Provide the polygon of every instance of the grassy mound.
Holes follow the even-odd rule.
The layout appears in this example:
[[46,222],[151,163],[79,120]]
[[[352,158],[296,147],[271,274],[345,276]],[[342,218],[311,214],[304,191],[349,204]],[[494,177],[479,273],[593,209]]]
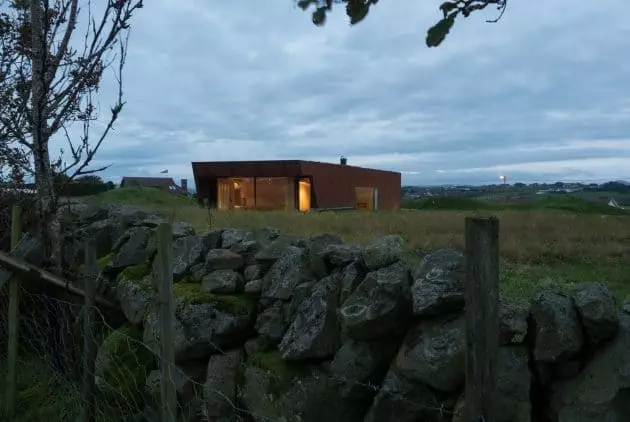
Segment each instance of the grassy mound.
[[116,188],[97,195],[89,197],[89,201],[97,203],[123,204],[158,207],[168,207],[189,206],[196,205],[195,201],[187,197],[179,195],[175,195],[156,188]]

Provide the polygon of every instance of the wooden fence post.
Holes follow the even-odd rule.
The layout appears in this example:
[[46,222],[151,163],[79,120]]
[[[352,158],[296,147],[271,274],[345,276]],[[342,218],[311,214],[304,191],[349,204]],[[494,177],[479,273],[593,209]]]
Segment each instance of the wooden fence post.
[[172,291],[173,279],[172,234],[172,227],[170,223],[161,223],[157,228],[158,243],[157,259],[159,271],[157,283],[160,311],[160,324],[161,328],[160,339],[160,363],[161,379],[160,386],[162,406],[161,422],[173,422],[177,420],[177,400],[173,374],[175,362],[174,353],[174,335],[173,331],[174,321],[174,311]]
[[95,390],[96,392],[94,373],[97,354],[97,350],[94,332],[95,318],[95,303],[97,268],[96,247],[93,241],[91,240],[86,243],[84,269],[84,318],[83,333],[84,337],[83,354],[83,422],[95,422]]
[[465,422],[496,422],[496,390],[497,376],[496,369],[499,347],[498,299],[499,289],[499,222],[497,218],[478,218],[466,217],[465,222],[465,245],[467,277],[465,300],[466,300],[466,349]]
[[[9,281],[9,299],[8,322],[9,327],[8,340],[8,362],[7,385],[7,417],[14,419],[17,390],[17,380],[16,376],[17,370],[17,361],[19,338],[19,281],[15,273]],[[16,248],[20,240],[22,233],[22,221],[21,217],[22,211],[21,206],[15,204],[12,209],[11,226],[11,250]]]

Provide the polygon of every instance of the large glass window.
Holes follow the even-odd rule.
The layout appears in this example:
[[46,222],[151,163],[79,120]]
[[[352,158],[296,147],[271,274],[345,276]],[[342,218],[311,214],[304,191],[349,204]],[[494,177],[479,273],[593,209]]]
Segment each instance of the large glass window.
[[280,177],[250,178],[243,177],[239,178],[222,178],[217,180],[218,194],[217,208],[221,210],[246,209],[275,210],[290,210],[295,208],[295,184],[293,178]]
[[223,178],[217,180],[218,186],[218,209],[224,210],[239,209],[253,209],[255,204],[254,197],[254,184],[252,178]]
[[294,208],[295,200],[293,179],[285,177],[262,177],[256,179],[256,209],[265,210],[289,210]]

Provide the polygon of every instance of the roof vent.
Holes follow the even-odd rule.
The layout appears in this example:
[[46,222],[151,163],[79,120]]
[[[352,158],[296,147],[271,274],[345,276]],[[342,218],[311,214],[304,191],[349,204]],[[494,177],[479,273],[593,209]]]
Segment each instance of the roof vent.
[[341,156],[340,161],[340,165],[346,165],[347,163],[347,158],[343,156]]

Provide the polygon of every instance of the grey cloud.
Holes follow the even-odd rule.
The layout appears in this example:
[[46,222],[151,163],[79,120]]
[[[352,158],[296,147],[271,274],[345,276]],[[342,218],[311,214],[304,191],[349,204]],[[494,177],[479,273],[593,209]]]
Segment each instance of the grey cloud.
[[[324,28],[314,28],[307,13],[296,10],[291,0],[258,5],[235,2],[212,4],[199,0],[188,3],[171,0],[157,0],[146,6],[134,24],[125,79],[128,104],[117,130],[99,156],[99,161],[117,163],[107,174],[114,178],[122,172],[150,172],[170,162],[184,169],[192,160],[280,158],[335,159],[343,153],[352,161],[376,163],[377,167],[413,172],[402,177],[408,183],[453,183],[467,181],[493,181],[497,174],[494,166],[588,158],[628,156],[627,150],[585,148],[566,150],[535,149],[524,152],[518,148],[529,145],[558,145],[575,140],[622,139],[630,132],[630,109],[624,119],[630,83],[629,47],[626,17],[609,11],[620,10],[623,0],[601,0],[597,5],[563,0],[543,5],[539,2],[516,2],[498,24],[485,24],[481,15],[459,22],[443,46],[429,50],[423,45],[426,28],[439,18],[436,2],[413,2],[404,9],[395,2],[380,2],[365,22],[349,29],[342,9],[337,10]],[[566,176],[592,178],[607,174],[605,166],[599,170],[572,169],[573,164],[562,170]],[[557,177],[544,172],[513,171],[511,179]],[[491,170],[466,173],[466,169],[487,167]],[[130,141],[140,139],[149,143],[149,148]]]

